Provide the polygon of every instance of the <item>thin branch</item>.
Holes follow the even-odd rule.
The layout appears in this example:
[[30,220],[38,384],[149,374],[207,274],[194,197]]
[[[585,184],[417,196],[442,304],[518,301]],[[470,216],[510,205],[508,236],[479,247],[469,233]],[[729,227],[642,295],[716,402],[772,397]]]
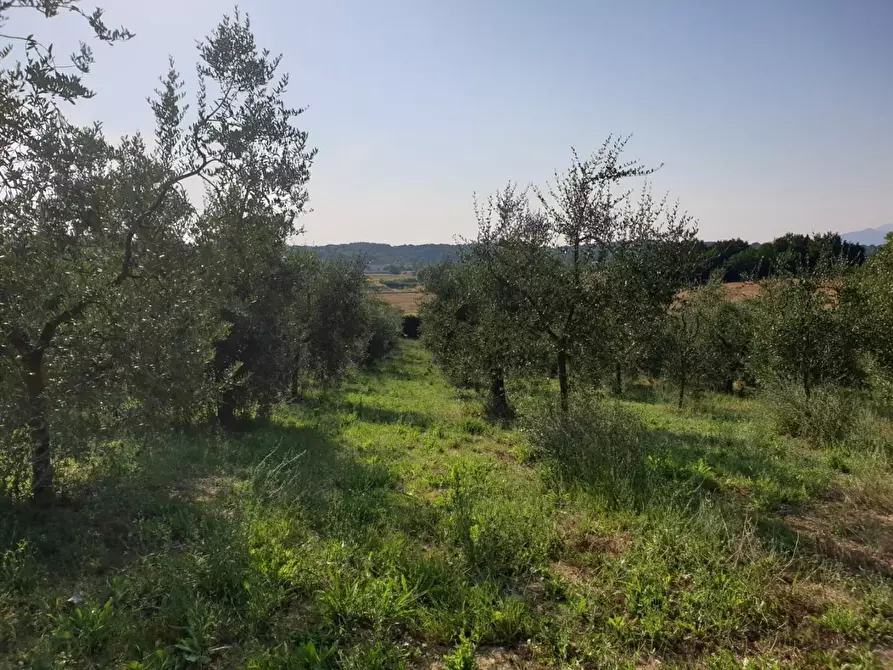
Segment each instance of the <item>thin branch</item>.
[[27,338],[23,332],[19,330],[16,330],[7,335],[10,342],[16,349],[21,356],[25,356],[30,351],[30,347]]
[[[186,179],[200,174],[212,161],[207,159],[200,166],[170,178],[159,187],[159,193],[153,202],[141,215],[136,218],[130,227],[124,241],[124,255],[120,272],[109,285],[110,288],[119,286],[131,276],[133,259],[133,241],[138,228],[142,225],[160,208],[171,189],[177,184]],[[38,339],[32,351],[40,351],[49,347],[59,327],[76,319],[92,304],[97,304],[95,300],[83,299],[74,306],[63,311],[45,324]]]

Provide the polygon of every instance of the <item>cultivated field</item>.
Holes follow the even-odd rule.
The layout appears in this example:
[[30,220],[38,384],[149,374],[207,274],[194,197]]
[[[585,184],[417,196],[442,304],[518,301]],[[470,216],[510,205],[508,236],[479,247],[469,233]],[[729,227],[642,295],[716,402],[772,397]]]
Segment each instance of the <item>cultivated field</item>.
[[389,274],[368,274],[367,276],[374,289],[382,300],[405,314],[415,314],[426,295],[420,286],[416,277],[413,273],[404,273],[399,275]]
[[417,313],[419,307],[426,297],[425,293],[421,291],[395,291],[393,292],[383,292],[378,296],[390,305],[406,314],[413,314]]

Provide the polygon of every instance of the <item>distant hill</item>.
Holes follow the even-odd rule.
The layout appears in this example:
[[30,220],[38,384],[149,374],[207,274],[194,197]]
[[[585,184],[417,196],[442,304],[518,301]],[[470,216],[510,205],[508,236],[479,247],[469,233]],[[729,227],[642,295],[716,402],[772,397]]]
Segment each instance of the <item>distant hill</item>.
[[[720,268],[726,268],[724,280],[734,282],[765,277],[773,270],[777,258],[783,253],[792,253],[801,258],[814,258],[819,251],[815,245],[821,238],[834,244],[834,253],[846,256],[851,262],[860,263],[884,242],[885,233],[893,231],[893,224],[877,228],[840,235],[816,236],[789,233],[767,243],[752,243],[739,239],[697,242],[699,253],[703,255],[704,274],[702,279],[706,280],[712,272]],[[462,245],[446,244],[391,245],[385,243],[354,242],[350,243],[302,247],[314,252],[323,259],[358,256],[364,260],[367,273],[399,273],[456,258],[462,250]]]
[[879,227],[866,229],[847,233],[842,233],[841,236],[844,241],[860,244],[866,246],[876,246],[883,245],[887,234],[893,232],[893,224],[888,224]]
[[359,242],[352,243],[325,245],[307,248],[312,249],[323,259],[347,256],[360,256],[365,260],[369,271],[380,271],[389,266],[398,266],[404,269],[417,269],[422,266],[440,262],[456,256],[461,246],[450,244],[391,245],[383,243]]

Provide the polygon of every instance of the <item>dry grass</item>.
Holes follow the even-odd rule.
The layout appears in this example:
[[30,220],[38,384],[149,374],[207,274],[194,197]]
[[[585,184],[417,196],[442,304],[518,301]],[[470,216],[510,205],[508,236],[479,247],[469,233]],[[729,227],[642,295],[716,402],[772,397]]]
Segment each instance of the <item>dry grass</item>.
[[382,291],[377,295],[380,299],[406,314],[413,314],[417,313],[420,306],[426,295],[424,291]]
[[[739,302],[752,299],[758,297],[761,289],[759,282],[730,282],[722,284],[725,297],[732,302]],[[678,298],[683,299],[688,295],[688,290],[679,291]]]
[[760,292],[760,285],[756,282],[729,282],[722,285],[727,298],[733,302],[737,302],[756,298]]
[[[416,314],[427,295],[421,288],[399,289],[392,289],[385,286],[383,282],[411,278],[415,276],[411,273],[401,275],[387,274],[373,274],[367,275],[370,282],[374,285],[380,299],[405,314]],[[726,298],[733,302],[739,302],[756,298],[760,292],[760,285],[756,282],[731,282],[723,284],[723,288]],[[683,299],[687,292],[682,290],[679,295]]]
[[870,570],[888,576],[893,575],[893,515],[859,505],[854,506],[846,502],[823,501],[789,513],[783,517],[790,527],[819,554],[840,561],[858,571]]

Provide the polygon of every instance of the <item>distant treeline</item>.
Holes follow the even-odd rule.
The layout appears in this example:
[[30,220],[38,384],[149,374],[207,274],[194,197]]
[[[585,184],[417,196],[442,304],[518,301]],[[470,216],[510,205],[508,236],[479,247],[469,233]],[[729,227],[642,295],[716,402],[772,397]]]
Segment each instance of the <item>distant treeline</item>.
[[867,249],[862,245],[843,241],[838,233],[830,233],[813,236],[789,233],[770,242],[759,244],[752,244],[740,239],[723,240],[712,242],[697,241],[701,252],[702,279],[707,280],[713,273],[724,269],[723,281],[730,282],[764,278],[782,268],[793,271],[803,267],[815,265],[824,249],[831,249],[833,255],[845,259],[849,264],[861,265],[867,256]]
[[437,263],[456,257],[461,249],[461,245],[445,244],[395,245],[367,242],[354,242],[345,244],[335,244],[311,247],[321,259],[327,259],[346,256],[359,256],[363,258],[369,271],[392,271],[414,270],[426,265]]
[[[697,240],[702,256],[703,280],[708,279],[716,270],[725,269],[723,280],[728,282],[764,278],[784,258],[791,269],[808,264],[818,258],[820,248],[829,243],[835,254],[842,256],[852,263],[861,264],[874,248],[843,241],[836,232],[813,236],[789,233],[770,242],[762,243],[751,243],[738,238],[711,242]],[[347,256],[359,256],[364,259],[367,271],[398,273],[405,270],[415,270],[425,266],[458,257],[463,245],[442,244],[392,245],[382,243],[356,242],[311,247],[323,260]]]

